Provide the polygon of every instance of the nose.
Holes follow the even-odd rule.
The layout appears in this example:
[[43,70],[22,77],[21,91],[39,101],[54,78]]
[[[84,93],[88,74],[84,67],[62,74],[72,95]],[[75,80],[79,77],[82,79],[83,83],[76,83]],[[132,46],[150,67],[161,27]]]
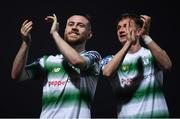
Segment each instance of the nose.
[[73,25],[72,28],[73,31],[78,31],[77,26],[78,25]]
[[122,27],[118,30],[120,30],[120,32],[125,32],[126,31],[126,27]]
[[125,33],[125,29],[124,28],[120,28],[118,31],[118,35],[119,34]]

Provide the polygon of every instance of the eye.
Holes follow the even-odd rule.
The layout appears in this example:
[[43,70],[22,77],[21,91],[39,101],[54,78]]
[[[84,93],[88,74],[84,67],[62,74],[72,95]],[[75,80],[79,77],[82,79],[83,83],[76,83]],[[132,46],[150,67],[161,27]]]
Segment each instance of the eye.
[[85,25],[81,23],[77,26],[79,26],[81,28],[85,27]]
[[68,25],[69,26],[73,26],[74,23],[73,22],[69,22]]
[[117,27],[117,31],[118,30],[122,27],[118,25]]

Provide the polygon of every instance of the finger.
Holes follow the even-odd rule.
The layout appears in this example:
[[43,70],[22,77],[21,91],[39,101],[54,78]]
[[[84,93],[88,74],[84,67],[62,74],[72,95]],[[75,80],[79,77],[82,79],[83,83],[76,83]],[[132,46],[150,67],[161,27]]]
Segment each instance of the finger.
[[25,30],[30,27],[32,27],[33,24],[31,20],[30,22],[26,23],[23,27],[24,31]]
[[132,40],[133,42],[133,35],[132,37],[133,32],[134,31],[130,30],[130,36],[129,40]]
[[51,16],[48,16],[44,19],[53,19],[55,17]]
[[25,31],[27,34],[32,30],[32,26],[28,27]]
[[31,32],[32,28],[33,27],[30,27],[25,30],[26,35],[27,35]]
[[129,33],[129,24],[130,26],[129,22],[129,20],[126,26],[126,32]]
[[129,29],[128,27],[129,31],[129,40],[131,41],[135,41],[135,37],[134,33],[135,35],[135,30],[133,29],[134,27],[134,22],[131,18],[129,21],[129,26],[128,24]]
[[141,19],[145,24],[147,20],[148,19],[145,15],[141,15]]
[[32,26],[31,26],[26,29],[22,29],[21,32],[22,35],[27,36],[28,35],[32,28]]
[[140,15],[140,17],[144,18],[148,18],[150,16],[144,15]]
[[28,23],[28,20],[26,20],[22,23],[21,27],[21,31],[24,30],[24,26]]
[[47,21],[48,21],[52,22],[54,19],[54,17],[52,16],[48,16],[44,19]]
[[142,16],[139,18],[144,21],[146,18]]
[[144,28],[141,28],[140,33],[139,31],[139,36],[140,36],[145,32]]
[[140,17],[144,18],[145,15],[140,15]]
[[55,14],[53,14],[54,20],[54,24],[55,22],[57,27],[57,18]]
[[25,20],[22,25],[23,26],[29,21],[27,20]]
[[131,28],[130,23],[130,19],[127,24],[126,30],[127,28],[128,38],[132,37],[131,36],[131,33],[130,26]]
[[141,15],[141,19],[143,20],[144,19],[146,21],[150,21],[151,19],[151,17],[146,15]]
[[53,14],[54,17],[56,17],[56,14]]
[[141,19],[143,22],[144,24],[146,21],[146,20],[142,18]]
[[134,36],[135,32],[133,29],[131,35],[132,41],[135,41],[135,34]]
[[30,26],[31,28],[33,23],[31,21],[27,23],[21,28],[21,33],[24,34],[24,31],[25,33]]

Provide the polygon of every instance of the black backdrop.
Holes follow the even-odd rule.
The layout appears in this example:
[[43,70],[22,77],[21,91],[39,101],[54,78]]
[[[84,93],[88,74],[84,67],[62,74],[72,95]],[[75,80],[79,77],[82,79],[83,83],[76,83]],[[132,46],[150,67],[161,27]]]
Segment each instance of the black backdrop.
[[[150,34],[155,41],[168,53],[172,60],[173,64],[173,68],[171,72],[165,73],[164,90],[171,116],[172,117],[180,117],[180,103],[179,82],[178,69],[179,43],[178,45],[179,36],[178,25],[179,27],[178,8],[177,4],[173,1],[145,1],[141,0],[135,1],[128,0],[110,1],[74,0],[64,1],[66,0],[38,1],[33,0],[25,1],[12,1],[8,0],[0,4],[0,16],[1,14],[0,23],[0,67],[0,117],[39,117],[41,106],[41,92],[42,86],[40,81],[28,81],[19,83],[11,79],[10,74],[13,60],[20,46],[21,42],[19,34],[20,24],[26,19],[31,19],[34,23],[34,27],[32,31],[32,38],[33,40],[29,55],[28,64],[45,54],[55,54],[58,52],[54,43],[49,33],[50,28],[50,24],[45,23],[44,19],[47,15],[56,14],[60,23],[60,34],[63,34],[66,18],[70,15],[76,13],[87,13],[92,16],[93,38],[87,42],[87,50],[97,50],[103,57],[109,54],[115,54],[120,48],[120,46],[116,34],[116,20],[119,15],[127,12],[150,15],[152,19]],[[115,112],[116,111],[115,107],[116,103],[110,85],[108,81],[104,79],[105,80],[99,80],[92,109],[92,117],[116,117]]]

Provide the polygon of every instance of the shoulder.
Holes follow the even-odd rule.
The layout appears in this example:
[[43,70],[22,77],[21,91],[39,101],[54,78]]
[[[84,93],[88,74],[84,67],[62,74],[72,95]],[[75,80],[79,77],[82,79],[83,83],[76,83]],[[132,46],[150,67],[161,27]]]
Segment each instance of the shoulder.
[[112,60],[113,56],[114,55],[107,55],[109,56],[105,56],[101,61],[101,65],[105,65],[106,64],[111,60]]
[[63,55],[59,54],[55,55],[53,55],[45,56],[47,55],[43,56],[44,60],[51,60],[62,59],[63,57]]
[[102,59],[100,53],[96,51],[85,51],[81,54],[84,56],[90,57],[93,58],[100,60]]
[[85,51],[84,54],[92,54],[96,55],[101,56],[99,52],[95,51],[91,50],[93,51]]
[[55,60],[60,58],[62,56],[60,55],[45,55],[43,56],[38,58],[32,63],[30,65],[40,64],[43,68],[44,66],[44,64],[48,61],[55,61]]
[[115,56],[111,55],[107,55],[109,56],[105,56],[102,60],[110,60]]

